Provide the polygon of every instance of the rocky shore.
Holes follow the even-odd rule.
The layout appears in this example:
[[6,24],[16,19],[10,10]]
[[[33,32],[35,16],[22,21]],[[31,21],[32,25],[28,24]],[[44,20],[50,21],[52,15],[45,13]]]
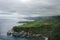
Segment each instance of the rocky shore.
[[10,29],[7,33],[7,35],[11,35],[17,37],[40,37],[42,35],[40,34],[34,34],[31,32],[27,32],[23,31],[19,32],[15,32],[11,30]]
[[39,38],[41,40],[48,40],[48,37],[45,37],[40,34],[36,33],[28,32],[23,31],[19,32],[14,32],[13,30],[9,30],[7,33],[8,37],[9,36],[13,35],[11,36],[16,37],[28,38]]

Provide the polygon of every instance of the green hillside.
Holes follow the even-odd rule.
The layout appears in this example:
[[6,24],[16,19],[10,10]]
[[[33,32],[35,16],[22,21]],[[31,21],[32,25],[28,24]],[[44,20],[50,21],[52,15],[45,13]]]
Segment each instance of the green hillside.
[[34,22],[25,24],[21,26],[17,26],[13,27],[13,29],[15,32],[19,32],[23,30],[23,31],[27,32],[38,33],[42,35],[50,37],[49,38],[49,40],[60,40],[60,30],[59,32],[60,28],[60,22],[56,21],[50,21],[44,22],[36,21]]

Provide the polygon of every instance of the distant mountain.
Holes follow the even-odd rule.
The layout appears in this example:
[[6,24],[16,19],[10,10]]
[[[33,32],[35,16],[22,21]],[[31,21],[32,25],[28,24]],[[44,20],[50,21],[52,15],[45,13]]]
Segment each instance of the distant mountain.
[[30,20],[40,21],[44,21],[45,19],[45,21],[54,20],[58,20],[59,22],[60,19],[60,15],[56,16],[44,16],[34,17],[30,17],[24,18]]

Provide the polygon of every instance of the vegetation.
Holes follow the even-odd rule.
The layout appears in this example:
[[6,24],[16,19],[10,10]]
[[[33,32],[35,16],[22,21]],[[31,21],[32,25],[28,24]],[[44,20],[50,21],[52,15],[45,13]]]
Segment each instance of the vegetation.
[[54,21],[47,22],[43,22],[38,21],[34,22],[22,25],[23,26],[17,26],[12,29],[16,32],[19,32],[23,30],[27,32],[37,33],[41,34],[45,36],[48,36],[49,38],[49,40],[60,40],[60,30],[59,32],[60,28],[60,22],[55,21],[53,22]]
[[[27,23],[21,26],[17,26],[13,27],[13,29],[15,32],[19,32],[23,30],[23,31],[35,33],[41,34],[41,35],[49,37],[49,40],[60,40],[60,24],[59,20],[60,20],[59,18],[60,16],[58,17],[54,17],[54,19],[52,18],[49,19],[45,21],[44,20],[42,21],[36,21],[29,23]],[[44,19],[45,19],[45,18],[44,17]],[[59,19],[57,19],[57,18],[58,18]],[[56,19],[55,19],[55,18],[56,18]]]

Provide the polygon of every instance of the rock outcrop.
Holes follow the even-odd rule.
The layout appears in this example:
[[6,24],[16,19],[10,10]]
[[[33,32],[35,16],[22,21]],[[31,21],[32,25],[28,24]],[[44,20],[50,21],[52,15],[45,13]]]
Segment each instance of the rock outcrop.
[[29,38],[38,38],[42,40],[48,40],[48,37],[44,37],[40,34],[36,33],[32,33],[23,31],[19,32],[15,32],[11,30],[8,32],[7,33],[8,36],[12,35],[14,37],[18,37]]

